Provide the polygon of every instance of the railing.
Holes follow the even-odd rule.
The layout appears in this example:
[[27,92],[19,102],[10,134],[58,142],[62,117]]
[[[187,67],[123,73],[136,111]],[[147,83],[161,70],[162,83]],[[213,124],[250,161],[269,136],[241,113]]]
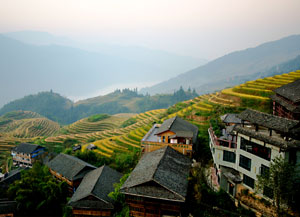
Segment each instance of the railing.
[[211,126],[208,130],[210,137],[211,141],[212,141],[214,146],[219,146],[235,149],[237,148],[236,142],[230,140],[226,140],[218,138],[215,134]]

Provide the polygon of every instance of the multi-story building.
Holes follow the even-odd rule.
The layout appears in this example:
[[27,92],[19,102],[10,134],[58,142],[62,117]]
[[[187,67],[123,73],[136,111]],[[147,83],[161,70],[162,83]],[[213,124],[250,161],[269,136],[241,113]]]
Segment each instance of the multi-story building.
[[25,143],[21,143],[12,150],[11,152],[13,160],[13,165],[15,165],[25,167],[32,167],[32,166],[34,162],[38,157],[44,153],[45,148],[41,146],[34,144]]
[[197,140],[198,131],[198,127],[176,116],[172,118],[165,120],[162,125],[155,124],[148,132],[141,141],[142,151],[146,153],[151,152],[165,146],[169,146],[176,150],[185,155],[191,155]]
[[[287,161],[291,163],[300,163],[300,122],[296,120],[292,120],[264,113],[248,109],[238,115],[241,120],[241,124],[237,124],[227,130],[227,138],[217,138],[211,127],[209,130],[210,146],[220,187],[234,197],[243,188],[247,188],[254,192],[257,179],[257,175],[262,174],[269,170],[270,164],[273,159],[280,155]],[[263,192],[266,197],[268,192]]]
[[284,85],[274,90],[275,94],[275,95],[270,96],[273,101],[273,114],[279,116],[291,119],[300,120],[300,79],[294,82]]

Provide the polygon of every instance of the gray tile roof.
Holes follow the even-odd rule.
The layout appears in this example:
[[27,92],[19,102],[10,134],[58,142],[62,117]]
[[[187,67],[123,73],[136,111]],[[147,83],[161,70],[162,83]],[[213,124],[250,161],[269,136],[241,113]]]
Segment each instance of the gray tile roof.
[[300,102],[300,79],[297,80],[293,82],[282,86],[274,90],[274,92],[292,101],[293,102]]
[[276,95],[271,95],[270,98],[274,101],[280,104],[286,108],[288,110],[295,113],[300,113],[300,105],[294,105],[287,102]]
[[237,132],[259,140],[275,146],[281,148],[282,150],[286,150],[292,148],[300,148],[300,141],[295,139],[290,139],[292,140],[287,141],[282,138],[274,137],[261,133],[258,131],[251,130],[241,126],[235,126],[234,130]]
[[300,122],[298,121],[285,118],[257,111],[251,109],[247,109],[238,115],[239,118],[243,120],[248,121],[253,124],[255,124],[284,133],[292,134],[296,135],[296,134],[300,133]]
[[165,120],[158,130],[157,130],[156,134],[160,134],[166,131],[171,131],[181,136],[186,137],[184,136],[190,137],[192,132],[193,143],[195,143],[197,139],[198,131],[198,127],[176,116],[175,117]]
[[[89,206],[90,208],[94,208],[94,205],[102,209],[113,209],[113,200],[107,195],[114,190],[114,183],[118,183],[123,175],[107,166],[103,166],[96,169],[86,174],[78,188],[70,200],[69,205],[76,207],[84,207]],[[98,199],[97,201],[91,201],[86,198],[92,196]]]
[[229,123],[240,124],[241,123],[241,119],[237,117],[237,114],[230,113],[220,116],[220,119],[223,120],[221,121],[225,123]]
[[130,175],[121,188],[121,193],[135,195],[146,197],[158,198],[166,200],[171,200],[184,202],[187,194],[188,181],[188,177],[190,169],[191,162],[189,158],[185,156],[173,149],[166,145],[165,147],[149,153],[144,154],[135,168]]
[[24,143],[22,143],[20,144],[13,149],[13,151],[21,153],[31,154],[32,153],[36,150],[40,148],[41,148],[43,147],[35,144]]
[[83,177],[83,175],[87,173],[87,172],[96,168],[92,165],[75,157],[69,155],[63,154],[59,154],[46,165],[54,171],[62,175],[68,179],[69,180],[74,180],[77,178]]

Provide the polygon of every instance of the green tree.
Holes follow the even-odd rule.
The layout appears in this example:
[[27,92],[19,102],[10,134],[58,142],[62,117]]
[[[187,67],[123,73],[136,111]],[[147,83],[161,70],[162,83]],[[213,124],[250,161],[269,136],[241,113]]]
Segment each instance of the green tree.
[[129,208],[125,201],[125,195],[121,193],[120,194],[120,189],[129,176],[129,172],[128,174],[123,175],[123,177],[121,178],[119,183],[115,183],[114,186],[114,191],[109,194],[109,197],[113,199],[116,213],[114,216],[119,217],[129,217]]
[[56,216],[61,215],[63,207],[67,201],[68,190],[68,186],[66,182],[62,182],[58,183],[54,180],[50,173],[48,168],[45,166],[43,166],[38,162],[34,164],[33,168],[22,172],[21,179],[11,184],[7,192],[10,199],[18,202],[19,206],[19,210],[20,214],[30,216],[35,215],[39,215],[41,216],[46,214]]
[[282,207],[282,203],[287,205],[291,203],[294,193],[294,189],[296,182],[296,173],[295,166],[286,162],[281,155],[273,159],[270,165],[269,171],[264,172],[264,174],[257,176],[258,180],[257,184],[257,188],[265,194],[268,192],[269,197],[273,197],[277,210],[278,216],[283,212]]

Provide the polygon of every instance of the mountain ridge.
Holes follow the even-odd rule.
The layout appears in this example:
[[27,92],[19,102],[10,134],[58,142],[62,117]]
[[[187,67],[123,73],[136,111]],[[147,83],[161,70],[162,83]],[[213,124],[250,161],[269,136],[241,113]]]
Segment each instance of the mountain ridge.
[[[191,87],[196,89],[198,93],[204,93],[199,87],[205,83],[208,87],[211,79],[214,82],[229,79],[234,79],[234,76],[249,75],[268,70],[276,65],[283,63],[294,58],[300,54],[300,35],[293,35],[278,40],[264,43],[255,47],[233,52],[216,59],[204,65],[191,70],[156,85],[141,90],[142,93],[146,93],[154,94],[158,92],[163,93],[173,92],[173,87],[181,85],[185,88]],[[220,86],[221,90],[225,86]]]

